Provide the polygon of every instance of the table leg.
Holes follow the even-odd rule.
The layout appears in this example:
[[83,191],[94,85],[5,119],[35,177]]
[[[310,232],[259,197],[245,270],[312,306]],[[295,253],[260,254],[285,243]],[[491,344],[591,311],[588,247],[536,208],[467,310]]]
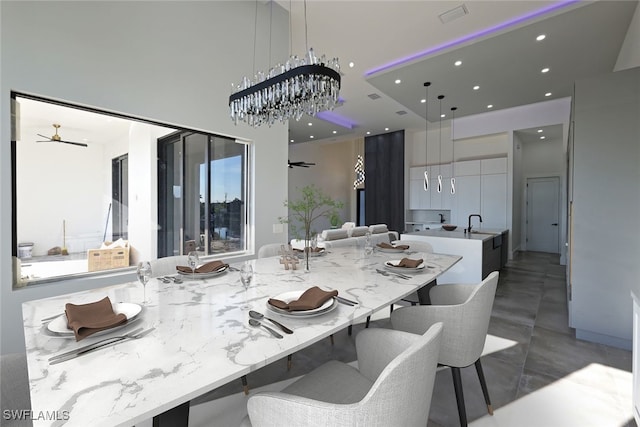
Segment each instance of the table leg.
[[433,281],[429,283],[421,288],[417,290],[418,299],[420,305],[431,305],[429,294],[431,288],[437,285],[437,280],[433,280]]
[[189,413],[189,407],[191,403],[187,402],[154,417],[153,418],[153,427],[188,427]]

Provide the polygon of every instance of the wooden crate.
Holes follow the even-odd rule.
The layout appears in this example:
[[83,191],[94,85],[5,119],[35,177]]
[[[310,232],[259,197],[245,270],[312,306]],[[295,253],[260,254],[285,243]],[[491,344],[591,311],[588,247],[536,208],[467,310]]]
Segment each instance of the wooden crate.
[[[130,249],[128,243],[126,247],[107,249],[92,249],[88,250],[88,272],[128,267],[130,265],[129,260],[129,255]],[[105,244],[110,244],[110,242],[105,242]]]

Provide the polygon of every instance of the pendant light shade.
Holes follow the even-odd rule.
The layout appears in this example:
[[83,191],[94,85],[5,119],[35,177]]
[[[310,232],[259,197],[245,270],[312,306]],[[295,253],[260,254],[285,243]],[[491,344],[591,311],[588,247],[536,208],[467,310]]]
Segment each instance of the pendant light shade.
[[452,107],[451,110],[452,114],[451,123],[451,133],[452,155],[452,171],[450,191],[453,196],[456,192],[455,185],[455,153],[454,130],[454,126],[455,112],[457,109],[457,107]]
[[424,180],[423,185],[424,191],[428,191],[429,189],[428,162],[428,89],[431,84],[430,82],[425,82],[424,87],[426,88],[425,107],[425,163]]
[[440,117],[439,124],[439,168],[438,166],[439,172],[438,177],[437,192],[441,194],[443,184],[442,180],[441,169],[442,157],[441,159],[442,145],[442,99],[444,99],[445,95],[438,95],[439,105],[439,113]]

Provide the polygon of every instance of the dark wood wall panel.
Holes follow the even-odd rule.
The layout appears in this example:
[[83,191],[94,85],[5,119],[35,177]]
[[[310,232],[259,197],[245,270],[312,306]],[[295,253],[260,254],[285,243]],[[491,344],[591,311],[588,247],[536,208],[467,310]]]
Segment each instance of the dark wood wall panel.
[[365,138],[365,217],[367,225],[383,223],[387,224],[390,230],[401,232],[404,230],[404,130],[390,133],[368,137]]

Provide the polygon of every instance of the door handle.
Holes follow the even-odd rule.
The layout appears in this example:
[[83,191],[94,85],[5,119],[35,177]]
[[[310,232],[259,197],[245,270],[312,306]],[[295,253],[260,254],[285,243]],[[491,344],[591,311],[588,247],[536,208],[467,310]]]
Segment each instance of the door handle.
[[558,226],[558,223],[553,223],[550,225],[554,226]]

